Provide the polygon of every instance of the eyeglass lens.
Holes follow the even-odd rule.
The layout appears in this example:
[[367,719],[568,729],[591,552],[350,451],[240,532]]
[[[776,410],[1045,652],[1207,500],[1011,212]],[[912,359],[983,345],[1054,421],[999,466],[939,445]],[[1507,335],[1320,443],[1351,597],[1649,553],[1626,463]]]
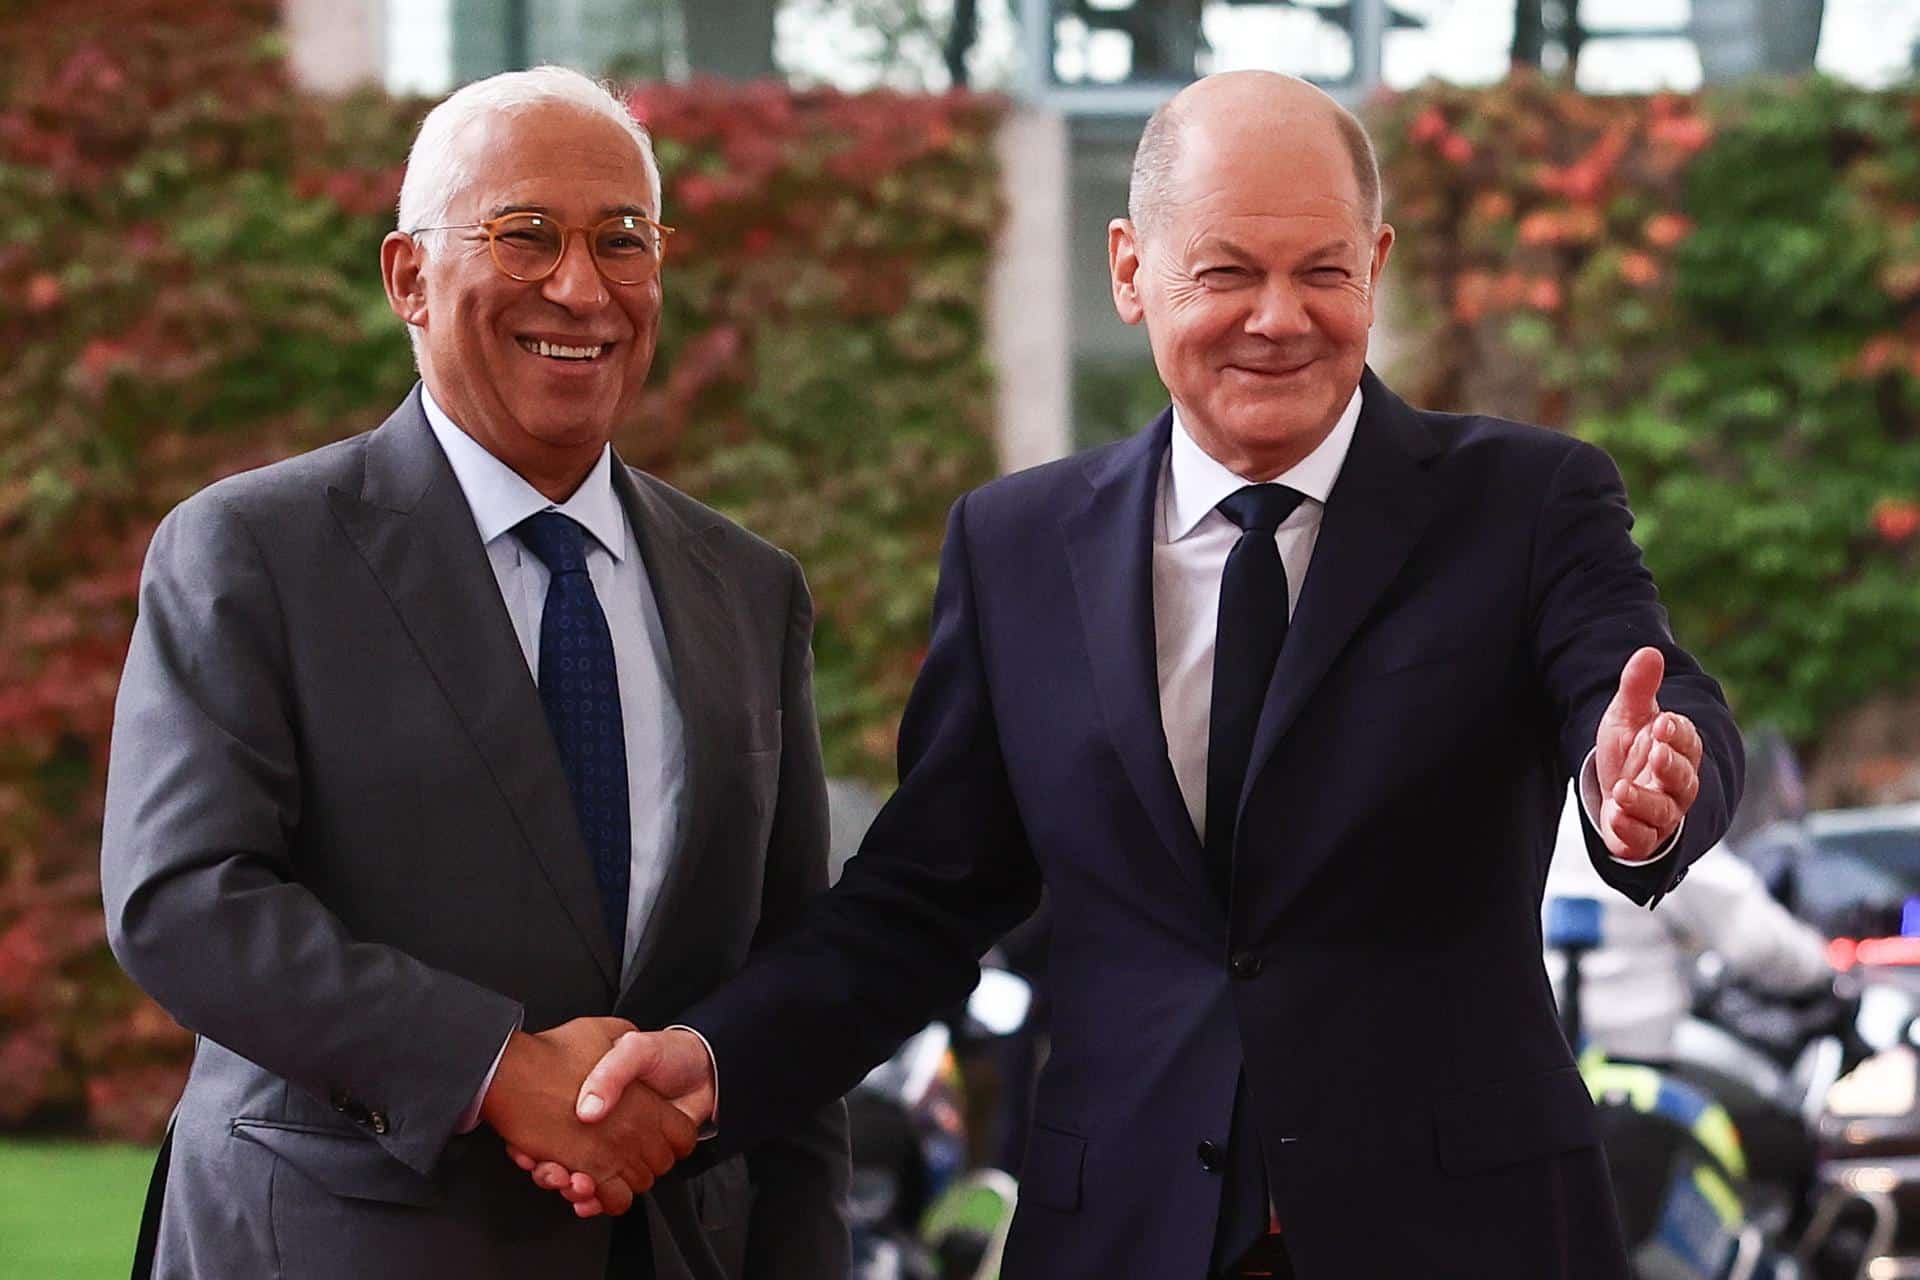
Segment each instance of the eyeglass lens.
[[[559,224],[540,214],[514,214],[498,220],[493,229],[493,250],[497,263],[506,274],[521,279],[537,279],[551,272],[558,264],[565,250],[566,232]],[[589,248],[601,271],[615,284],[644,283],[659,266],[654,230],[638,217],[618,216],[597,225],[589,234]]]

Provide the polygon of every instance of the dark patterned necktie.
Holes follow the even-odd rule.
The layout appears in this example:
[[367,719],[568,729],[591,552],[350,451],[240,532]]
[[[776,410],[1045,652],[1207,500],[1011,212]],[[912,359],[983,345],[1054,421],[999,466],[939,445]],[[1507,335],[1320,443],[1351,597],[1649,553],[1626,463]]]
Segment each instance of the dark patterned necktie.
[[624,732],[614,651],[610,630],[587,570],[585,534],[578,522],[556,511],[544,511],[515,525],[514,534],[551,572],[541,623],[538,680],[539,692],[559,753],[584,841],[591,855],[604,918],[616,957],[624,957],[631,854],[630,805]]
[[1288,626],[1288,581],[1274,538],[1275,531],[1304,498],[1301,493],[1277,484],[1248,485],[1221,501],[1216,508],[1243,531],[1224,564],[1217,620],[1206,773],[1205,848],[1210,879],[1223,905],[1230,902],[1236,818],[1256,725]]

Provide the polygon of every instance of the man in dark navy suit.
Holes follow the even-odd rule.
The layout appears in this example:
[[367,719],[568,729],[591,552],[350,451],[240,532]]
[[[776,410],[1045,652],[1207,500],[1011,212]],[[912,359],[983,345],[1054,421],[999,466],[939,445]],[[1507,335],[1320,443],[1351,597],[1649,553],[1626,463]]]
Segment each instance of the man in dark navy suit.
[[[1134,439],[997,481],[956,504],[947,535],[929,653],[901,729],[901,784],[841,881],[781,944],[682,1017],[692,1029],[625,1036],[584,1085],[583,1119],[641,1078],[715,1126],[720,1151],[756,1141],[841,1091],[975,978],[975,956],[1030,910],[1044,881],[1052,901],[1053,1054],[1044,1071],[1004,1274],[1010,1278],[1247,1276],[1615,1280],[1628,1274],[1588,1096],[1560,1030],[1541,961],[1540,900],[1562,794],[1577,779],[1590,854],[1604,879],[1651,907],[1724,829],[1741,787],[1742,750],[1719,688],[1675,642],[1635,543],[1620,476],[1602,452],[1566,436],[1496,419],[1411,410],[1364,366],[1376,289],[1391,249],[1371,147],[1357,122],[1303,81],[1239,72],[1192,85],[1149,123],[1135,162],[1129,214],[1109,228],[1113,297],[1124,320],[1145,324],[1173,408]],[[594,1213],[592,1185],[545,1166],[534,1175]]]

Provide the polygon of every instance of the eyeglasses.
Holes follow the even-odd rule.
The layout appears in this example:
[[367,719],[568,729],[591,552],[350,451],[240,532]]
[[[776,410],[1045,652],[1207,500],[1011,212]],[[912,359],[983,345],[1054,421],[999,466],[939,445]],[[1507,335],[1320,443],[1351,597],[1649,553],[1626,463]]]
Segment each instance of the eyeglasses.
[[480,222],[416,228],[410,235],[433,231],[480,229],[486,233],[493,263],[501,273],[519,282],[538,282],[553,274],[560,266],[570,234],[581,232],[596,268],[608,282],[619,285],[642,285],[659,272],[666,237],[675,229],[638,214],[621,214],[588,226],[565,225],[539,213],[519,212]]

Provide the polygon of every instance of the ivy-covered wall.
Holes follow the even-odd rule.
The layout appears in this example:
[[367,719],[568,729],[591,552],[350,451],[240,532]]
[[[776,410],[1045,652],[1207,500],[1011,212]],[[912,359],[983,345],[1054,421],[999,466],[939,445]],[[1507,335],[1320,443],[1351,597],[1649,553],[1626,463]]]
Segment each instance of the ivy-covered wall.
[[1611,451],[1627,478],[1642,541],[1680,636],[1724,682],[1745,724],[1774,723],[1802,745],[1816,747],[1841,715],[1877,694],[1920,686],[1920,90],[1874,94],[1814,79],[1705,97],[1592,98],[1523,77],[1486,91],[1433,88],[1388,101],[1373,113],[1399,239],[1391,271],[1405,356],[1396,372],[1402,392],[1427,407],[1500,413],[1573,431]]
[[[106,741],[142,553],[158,516],[211,479],[377,425],[413,382],[407,341],[383,299],[377,264],[412,131],[428,104],[365,94],[343,101],[306,98],[289,82],[274,0],[0,0],[0,1023],[0,1129],[28,1124],[147,1136],[165,1119],[183,1070],[188,1039],[121,977],[103,943],[96,858]],[[714,503],[802,558],[818,601],[818,695],[831,770],[888,779],[896,718],[919,658],[946,506],[994,470],[981,292],[1000,203],[991,143],[997,108],[983,99],[862,96],[702,84],[638,89],[633,106],[656,134],[673,237],[660,353],[643,410],[616,441],[624,456]]]

